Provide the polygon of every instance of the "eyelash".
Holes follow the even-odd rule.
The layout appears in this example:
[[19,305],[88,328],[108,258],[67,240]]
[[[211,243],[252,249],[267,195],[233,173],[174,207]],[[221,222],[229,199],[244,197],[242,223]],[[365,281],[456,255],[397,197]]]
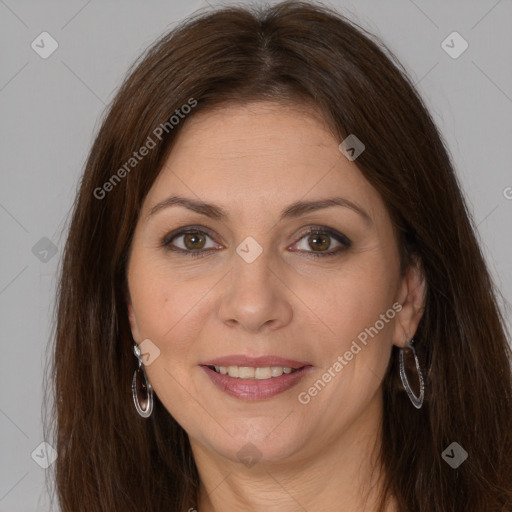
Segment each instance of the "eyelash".
[[[312,234],[325,234],[333,238],[342,245],[335,250],[326,252],[306,251],[296,251],[305,253],[310,257],[314,258],[331,257],[335,256],[347,249],[351,247],[352,243],[350,239],[343,234],[329,228],[313,227],[301,234],[296,243],[300,242],[305,237]],[[202,229],[191,227],[187,227],[166,235],[162,240],[161,246],[170,251],[177,253],[181,253],[194,258],[205,256],[216,249],[185,250],[178,248],[173,248],[170,243],[181,236],[188,234],[196,234],[205,235],[212,238],[210,234]]]

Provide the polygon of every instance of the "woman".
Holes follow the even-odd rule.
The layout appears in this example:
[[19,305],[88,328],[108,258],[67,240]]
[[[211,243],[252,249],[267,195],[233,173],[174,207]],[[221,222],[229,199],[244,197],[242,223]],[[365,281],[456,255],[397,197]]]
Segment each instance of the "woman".
[[331,10],[308,3],[288,2],[263,9],[229,8],[194,16],[153,45],[133,69],[113,101],[92,148],[77,197],[63,261],[58,303],[54,368],[57,493],[62,511],[185,511],[253,510],[297,511],[504,511],[512,508],[512,397],[511,354],[495,291],[474,234],[474,228],[441,136],[409,79],[365,31]]

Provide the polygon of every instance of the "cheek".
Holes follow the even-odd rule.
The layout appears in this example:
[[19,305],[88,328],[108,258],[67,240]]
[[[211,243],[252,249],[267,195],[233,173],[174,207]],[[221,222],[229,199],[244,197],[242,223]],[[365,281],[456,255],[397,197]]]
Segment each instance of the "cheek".
[[[302,290],[301,296],[310,297],[312,309],[329,329],[328,333],[337,337],[338,344],[348,343],[366,328],[373,326],[380,316],[392,307],[397,283],[397,260],[392,265],[376,250],[357,254],[352,261],[342,266],[335,272],[320,286]],[[386,323],[384,331],[390,329],[390,323]]]
[[[316,335],[320,338],[318,345],[321,349],[317,351],[321,363],[319,373],[309,382],[302,387],[301,391],[320,389],[314,400],[319,410],[324,407],[344,410],[348,418],[357,416],[367,405],[379,388],[387,368],[392,344],[392,335],[396,312],[393,308],[397,261],[393,266],[383,263],[385,259],[376,251],[358,255],[357,263],[347,265],[327,282],[322,292],[317,292],[311,297],[316,306],[312,308],[322,321],[318,332],[325,332],[325,337]],[[318,379],[327,382],[324,393],[322,384],[316,384]]]
[[[158,274],[153,267],[149,266],[143,271],[139,271],[139,267],[135,265],[130,276],[130,292],[133,306],[139,330],[143,336],[156,342],[165,332],[171,328],[173,321],[172,314],[179,314],[176,304],[173,300],[172,292],[176,289],[168,280]],[[173,303],[174,307],[170,308]]]
[[[327,328],[320,329],[327,334],[322,341],[322,370],[327,373],[331,367],[331,372],[337,375],[329,391],[320,398],[319,403],[327,405],[330,401],[348,409],[364,407],[379,387],[386,370],[392,345],[392,337],[395,314],[393,308],[394,294],[398,272],[398,261],[392,263],[377,249],[359,253],[352,263],[346,265],[326,282],[322,293],[318,292],[314,296],[317,303],[314,310]],[[340,363],[338,356],[343,357]]]
[[212,278],[192,279],[170,269],[169,265],[143,256],[135,258],[130,268],[129,278],[130,292],[138,326],[142,337],[151,339],[163,352],[172,348],[173,352],[188,348],[190,344],[190,339],[200,327],[201,319],[206,318],[205,309],[207,302],[205,295],[208,290],[214,286],[215,282]]

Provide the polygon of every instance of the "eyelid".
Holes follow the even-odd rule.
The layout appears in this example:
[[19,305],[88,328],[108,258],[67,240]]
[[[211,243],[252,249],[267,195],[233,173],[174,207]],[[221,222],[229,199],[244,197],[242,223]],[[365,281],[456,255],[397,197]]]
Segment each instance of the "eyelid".
[[163,238],[164,241],[169,241],[173,238],[184,233],[191,232],[198,232],[206,234],[212,238],[214,238],[214,231],[207,227],[202,225],[184,225],[186,226],[181,226],[171,231],[166,233],[166,234]]
[[324,251],[303,250],[299,249],[294,251],[303,253],[307,255],[307,257],[319,258],[324,257],[334,257],[348,249],[352,246],[352,241],[345,235],[332,228],[320,226],[308,226],[305,231],[302,231],[297,240],[293,245],[296,245],[300,243],[302,239],[309,235],[317,233],[327,235],[337,241],[339,245],[337,248]]
[[165,235],[161,241],[161,246],[170,250],[183,253],[196,254],[202,252],[206,252],[214,250],[212,248],[196,250],[197,251],[187,250],[189,251],[179,248],[171,248],[171,242],[175,239],[185,235],[189,233],[199,233],[208,237],[213,241],[218,244],[213,235],[209,229],[203,226],[196,226],[192,225],[190,226],[184,226],[176,229]]
[[320,233],[327,234],[331,236],[347,247],[351,246],[352,242],[347,236],[340,232],[332,228],[324,226],[317,225],[309,226],[302,231],[300,231],[299,239],[297,241],[301,240],[304,236],[315,233]]

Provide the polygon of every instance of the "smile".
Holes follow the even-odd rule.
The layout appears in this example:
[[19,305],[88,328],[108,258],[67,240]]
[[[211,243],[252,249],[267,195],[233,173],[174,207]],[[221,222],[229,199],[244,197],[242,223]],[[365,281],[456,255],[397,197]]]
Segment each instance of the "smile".
[[211,365],[209,368],[223,375],[229,375],[230,377],[242,379],[251,379],[262,380],[279,377],[284,374],[289,374],[298,371],[298,368],[275,366],[258,367],[236,366],[227,366]]
[[270,398],[285,392],[296,385],[314,368],[310,365],[296,368],[276,366],[258,367],[234,366],[206,365],[200,366],[217,389],[235,398],[245,400],[261,400]]

